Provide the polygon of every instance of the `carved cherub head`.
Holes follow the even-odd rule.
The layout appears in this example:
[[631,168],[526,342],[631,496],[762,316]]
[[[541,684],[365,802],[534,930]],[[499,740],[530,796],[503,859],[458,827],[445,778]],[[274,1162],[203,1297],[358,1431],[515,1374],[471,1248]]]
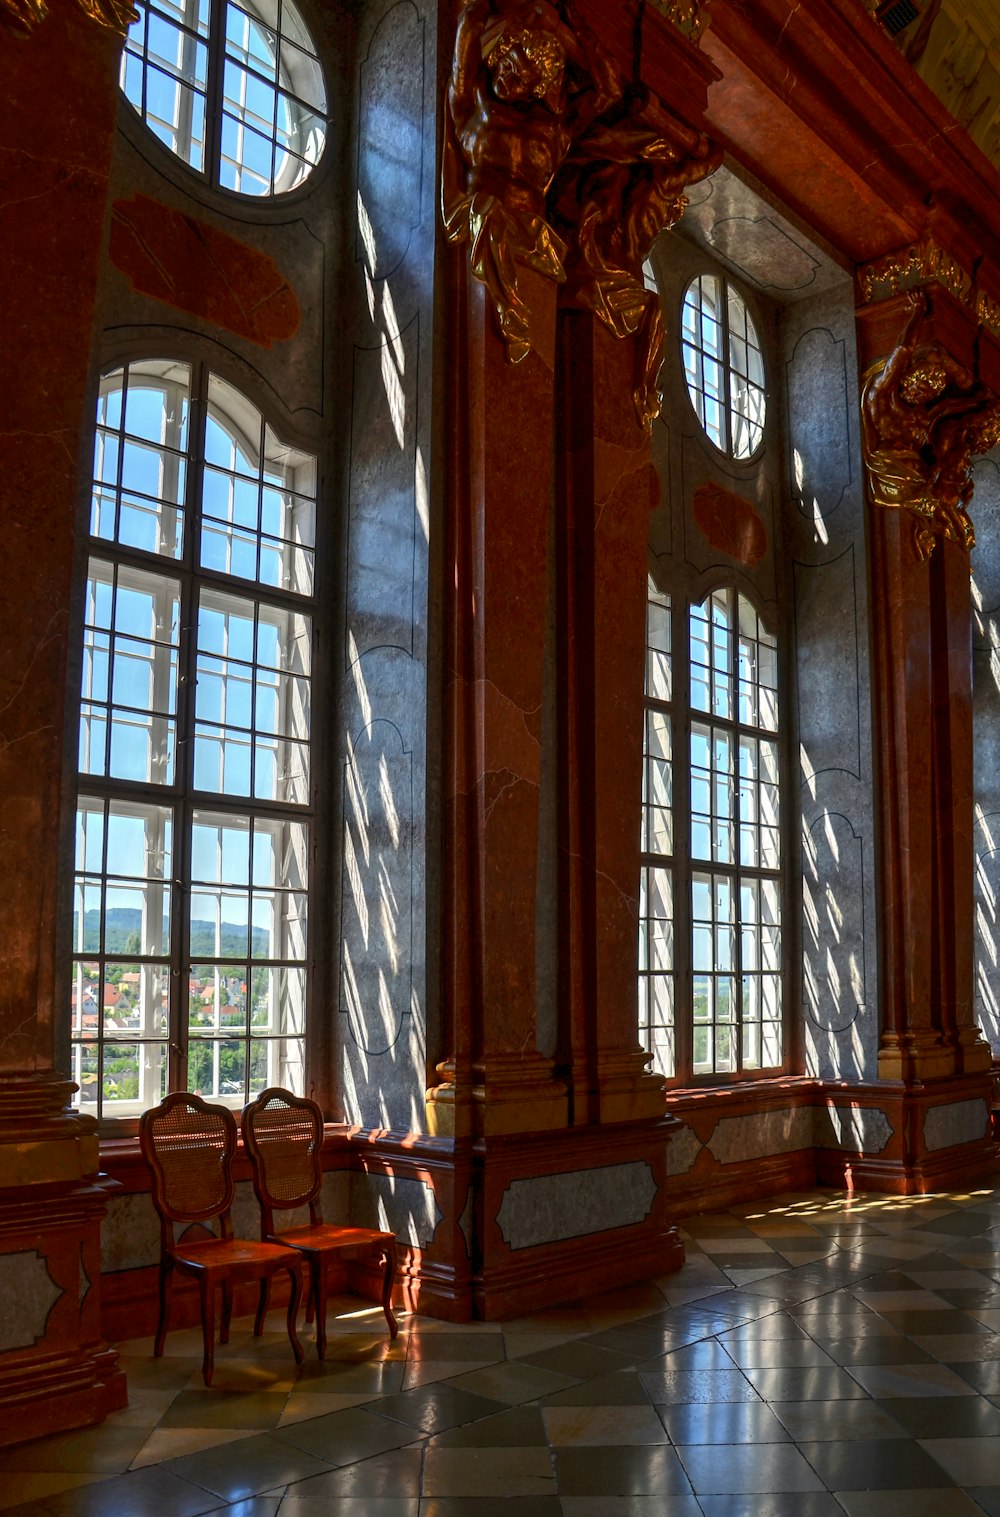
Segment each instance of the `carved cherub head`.
[[903,400],[910,405],[921,405],[938,398],[947,386],[950,376],[942,364],[930,360],[914,365],[904,377],[900,384],[900,393]]
[[503,29],[489,53],[488,64],[493,92],[502,101],[512,103],[533,100],[544,100],[561,87],[565,66],[565,51],[558,39],[545,30],[529,28]]

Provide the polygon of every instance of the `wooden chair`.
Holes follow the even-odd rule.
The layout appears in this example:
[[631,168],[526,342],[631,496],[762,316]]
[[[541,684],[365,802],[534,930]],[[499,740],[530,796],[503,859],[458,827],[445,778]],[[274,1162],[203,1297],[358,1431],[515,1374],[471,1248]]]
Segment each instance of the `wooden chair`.
[[[234,1238],[230,1213],[234,1195],[232,1164],[238,1138],[234,1113],[222,1106],[210,1104],[192,1093],[176,1093],[141,1115],[140,1146],[152,1173],[154,1205],[161,1221],[160,1304],[154,1355],[162,1356],[168,1325],[173,1271],[194,1275],[199,1285],[204,1347],[203,1376],[206,1387],[213,1381],[216,1287],[222,1291],[221,1343],[228,1343],[234,1287],[248,1280],[260,1281],[260,1292],[254,1334],[262,1333],[269,1281],[275,1273],[287,1269],[292,1284],[287,1317],[289,1339],[298,1364],[305,1356],[295,1330],[301,1283],[301,1255],[295,1250],[272,1243]],[[188,1224],[179,1241],[175,1241],[175,1224]],[[219,1235],[214,1235],[206,1224],[217,1220]],[[197,1237],[187,1236],[193,1225],[199,1225]]]
[[[244,1108],[242,1119],[243,1142],[251,1161],[262,1220],[262,1236],[301,1251],[310,1266],[310,1309],[315,1312],[318,1357],[326,1358],[327,1266],[345,1258],[377,1254],[383,1267],[382,1307],[393,1339],[399,1328],[390,1306],[397,1265],[396,1240],[393,1233],[324,1223],[318,1201],[322,1182],[321,1155],[324,1117],[317,1103],[272,1086]],[[285,1227],[275,1225],[274,1212],[299,1208],[309,1206],[310,1224]]]

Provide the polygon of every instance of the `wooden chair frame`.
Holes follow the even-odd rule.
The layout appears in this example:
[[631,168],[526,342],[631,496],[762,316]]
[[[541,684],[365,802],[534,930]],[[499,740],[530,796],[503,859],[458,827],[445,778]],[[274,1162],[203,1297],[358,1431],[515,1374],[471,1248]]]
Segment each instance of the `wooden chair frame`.
[[[196,1278],[200,1295],[204,1352],[202,1369],[205,1386],[211,1385],[214,1366],[216,1288],[222,1290],[221,1343],[229,1341],[234,1287],[247,1281],[259,1281],[260,1292],[253,1333],[262,1333],[270,1280],[278,1272],[287,1270],[291,1283],[287,1320],[289,1338],[297,1364],[305,1357],[295,1329],[301,1285],[301,1253],[270,1242],[234,1238],[230,1213],[235,1191],[232,1163],[238,1141],[235,1115],[226,1107],[208,1103],[198,1096],[185,1092],[168,1095],[160,1105],[141,1114],[139,1143],[152,1175],[152,1200],[161,1221],[161,1250],[159,1284],[159,1315],[154,1348],[156,1358],[162,1355],[168,1328],[174,1270]],[[200,1225],[208,1236],[175,1240],[174,1224]],[[220,1236],[213,1235],[206,1225],[216,1221]]]
[[[398,1334],[398,1324],[392,1310],[392,1294],[397,1268],[397,1250],[395,1234],[371,1229],[325,1224],[318,1201],[323,1180],[321,1158],[324,1129],[323,1113],[316,1102],[278,1087],[270,1087],[243,1109],[241,1122],[244,1145],[251,1161],[264,1238],[300,1250],[310,1268],[309,1308],[315,1316],[318,1357],[324,1360],[326,1349],[327,1268],[343,1258],[378,1254],[383,1269],[382,1306],[392,1339]],[[305,1207],[309,1207],[309,1225],[276,1227],[273,1212]]]

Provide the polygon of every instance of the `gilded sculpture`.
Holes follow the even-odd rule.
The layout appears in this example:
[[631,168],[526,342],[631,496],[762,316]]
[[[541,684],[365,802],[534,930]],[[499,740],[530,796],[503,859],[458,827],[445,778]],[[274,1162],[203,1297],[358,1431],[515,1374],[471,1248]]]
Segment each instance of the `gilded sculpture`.
[[721,159],[704,137],[673,116],[638,85],[625,85],[615,64],[578,17],[569,25],[549,0],[468,0],[460,15],[447,105],[441,203],[449,241],[470,246],[472,272],[487,287],[510,361],[519,363],[538,343],[536,324],[519,272],[527,268],[566,287],[566,301],[593,311],[616,336],[633,338],[638,342],[635,399],[640,418],[647,427],[660,408],[655,383],[664,336],[657,297],[645,287],[642,266],[656,235],[679,218],[685,208],[684,187],[711,172]]
[[696,45],[710,23],[709,8],[710,0],[652,0],[654,7]]
[[1000,440],[1000,402],[938,343],[917,345],[917,328],[927,309],[924,298],[912,300],[913,309],[895,350],[866,374],[862,394],[863,443],[871,498],[876,506],[909,511],[915,518],[915,545],[919,558],[928,558],[941,537],[971,549],[976,537],[967,508],[972,492],[971,463],[974,456],[989,450]]

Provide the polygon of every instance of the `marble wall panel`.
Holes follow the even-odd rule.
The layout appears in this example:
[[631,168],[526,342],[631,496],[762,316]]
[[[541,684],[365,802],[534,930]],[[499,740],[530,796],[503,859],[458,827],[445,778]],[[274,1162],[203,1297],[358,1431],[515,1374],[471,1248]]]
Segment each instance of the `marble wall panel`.
[[352,1173],[350,1177],[350,1217],[355,1225],[393,1232],[401,1242],[419,1248],[431,1246],[436,1229],[444,1214],[439,1208],[432,1185],[411,1177],[366,1173]]
[[346,565],[343,677],[335,740],[344,797],[337,940],[337,1010],[333,1030],[333,1081],[346,1120],[371,1128],[423,1129],[426,1076],[426,780],[428,584],[431,531],[430,447],[436,106],[431,71],[425,70],[426,44],[435,9],[406,0],[375,0],[363,9],[354,91],[357,112],[356,171],[350,193],[357,210],[354,262],[345,281],[343,320],[352,356],[345,399],[350,408],[348,457],[345,461]]
[[934,1106],[927,1111],[924,1121],[924,1140],[928,1150],[934,1151],[982,1139],[989,1130],[990,1112],[988,1102],[984,1099],[972,1099],[964,1101]]
[[496,1220],[505,1242],[513,1251],[641,1223],[649,1214],[658,1189],[651,1166],[643,1162],[631,1162],[511,1181],[504,1193]]
[[873,1079],[877,1068],[878,1022],[874,808],[863,477],[860,453],[858,387],[852,290],[848,282],[786,307],[780,324],[788,421],[788,507],[786,523],[793,562],[792,587],[802,850],[802,994],[806,1072],[827,1079]]
[[684,1124],[681,1129],[673,1134],[670,1139],[667,1152],[667,1171],[669,1175],[680,1175],[688,1173],[693,1167],[696,1160],[703,1147],[692,1128]]
[[839,1149],[873,1155],[883,1152],[893,1135],[894,1130],[885,1112],[877,1108],[865,1108],[853,1106],[821,1106],[814,1109],[814,1145],[827,1149]]
[[811,1147],[813,1143],[813,1113],[809,1107],[795,1107],[750,1113],[736,1117],[726,1117],[719,1120],[706,1146],[718,1163],[725,1165],[763,1158],[776,1154],[788,1153]]
[[0,1314],[0,1352],[29,1348],[45,1337],[50,1311],[64,1291],[52,1280],[45,1257],[36,1252],[23,1251],[0,1256],[0,1298],[3,1302],[3,1310]]
[[1000,1056],[1000,450],[975,463],[973,471],[973,495],[970,509],[976,529],[976,545],[972,555],[973,634],[975,921],[975,1015],[996,1056]]

